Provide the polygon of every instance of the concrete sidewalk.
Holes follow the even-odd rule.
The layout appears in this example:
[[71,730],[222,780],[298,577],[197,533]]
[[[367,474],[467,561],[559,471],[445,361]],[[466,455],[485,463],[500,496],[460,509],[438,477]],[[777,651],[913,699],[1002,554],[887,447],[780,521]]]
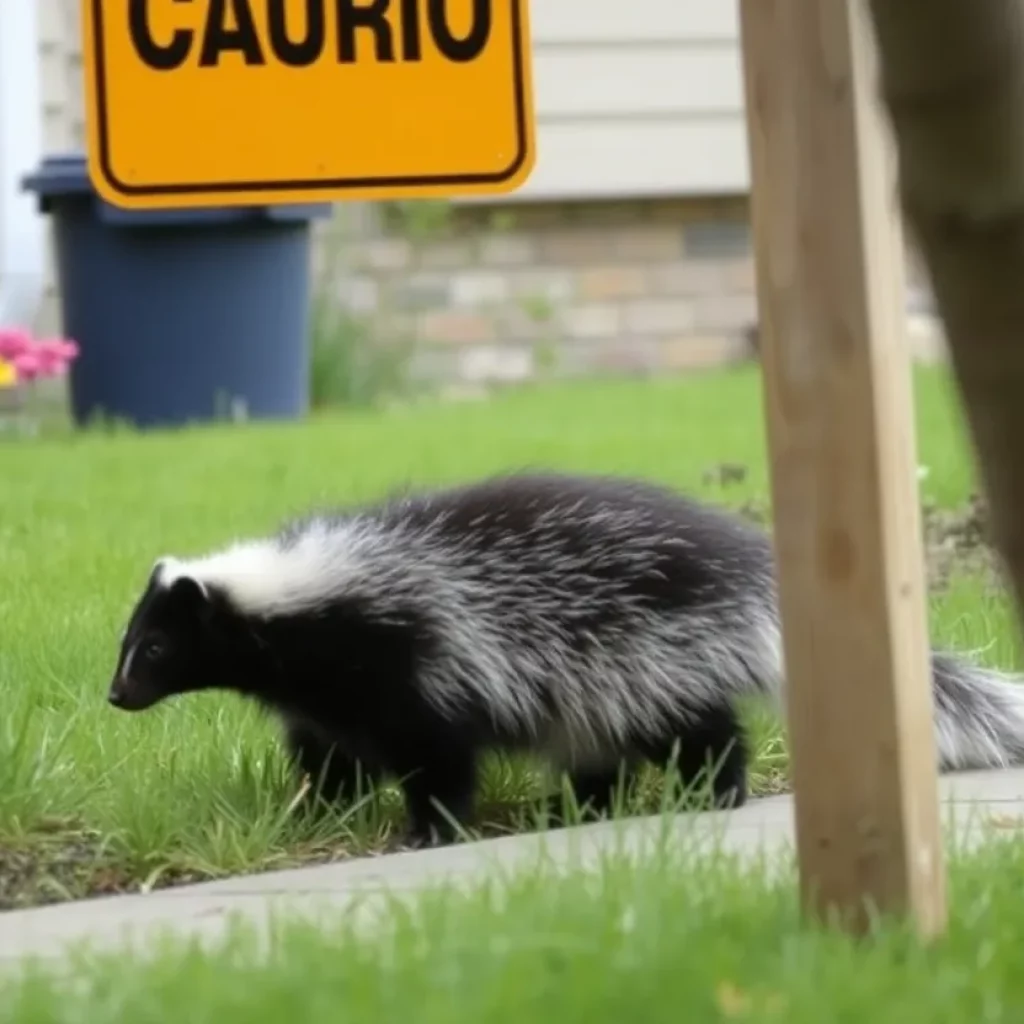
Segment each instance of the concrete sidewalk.
[[[617,850],[641,852],[664,836],[665,823],[659,818],[645,818],[485,841],[439,849],[358,859],[334,864],[241,877],[135,895],[108,897],[0,914],[0,961],[9,964],[27,955],[58,956],[71,944],[86,942],[91,951],[129,943],[134,947],[163,933],[216,940],[237,915],[262,927],[273,910],[313,917],[326,913],[364,914],[382,906],[384,894],[404,894],[442,883],[469,884],[485,876],[545,862],[560,868],[593,864],[602,854]],[[751,857],[785,853],[793,844],[793,804],[789,795],[756,800],[738,811],[679,815],[669,825],[673,839],[693,849],[717,847]],[[1024,769],[946,775],[939,781],[946,819],[959,839],[976,843],[992,827],[1024,830]]]

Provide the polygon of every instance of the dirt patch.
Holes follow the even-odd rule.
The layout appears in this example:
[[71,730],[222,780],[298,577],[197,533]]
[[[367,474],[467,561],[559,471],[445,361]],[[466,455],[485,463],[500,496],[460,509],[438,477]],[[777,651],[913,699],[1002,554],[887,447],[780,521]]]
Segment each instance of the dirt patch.
[[751,499],[735,507],[735,511],[744,519],[764,529],[770,529],[770,518],[767,502],[756,499]]
[[[922,504],[922,525],[929,587],[932,592],[944,590],[954,576],[971,575],[997,587],[1002,585],[998,560],[990,541],[988,510],[982,497],[973,493],[964,506],[956,509],[940,508],[928,502]],[[720,463],[709,467],[702,475],[702,483],[727,490],[730,485],[744,481],[748,475],[746,467],[740,464]],[[768,502],[754,499],[733,506],[741,517],[765,530],[771,526]]]
[[966,574],[982,578],[991,585],[1002,586],[1001,570],[988,533],[988,512],[984,500],[978,495],[972,495],[966,506],[960,509],[941,509],[928,505],[921,507],[930,587],[933,591],[945,588],[953,576]]
[[[980,496],[972,495],[965,506],[955,509],[940,508],[928,502],[922,505],[922,525],[929,589],[933,592],[943,591],[954,577],[968,575],[982,579],[991,586],[1002,587],[1001,574],[997,556],[991,544],[988,532],[988,515],[986,505]],[[745,519],[762,528],[769,529],[770,519],[767,502],[754,500],[742,503],[735,510]]]
[[57,902],[93,894],[100,895],[125,891],[128,881],[119,879],[97,839],[84,834],[75,836],[45,837],[34,836],[23,841],[6,842],[0,848],[0,911]]
[[[20,840],[7,839],[0,843],[0,911],[31,907],[90,897],[139,892],[143,881],[129,866],[119,862],[106,849],[100,837],[89,832],[73,832],[35,834]],[[200,875],[188,872],[171,870],[153,879],[153,889],[201,880]]]
[[748,469],[744,464],[724,462],[710,467],[702,473],[702,483],[707,486],[715,485],[725,487],[735,483],[742,483],[748,476]]

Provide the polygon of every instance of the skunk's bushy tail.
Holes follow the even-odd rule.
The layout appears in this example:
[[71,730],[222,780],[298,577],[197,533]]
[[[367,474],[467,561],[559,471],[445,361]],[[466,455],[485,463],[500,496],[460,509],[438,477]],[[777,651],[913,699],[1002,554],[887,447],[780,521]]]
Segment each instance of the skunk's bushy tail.
[[935,730],[940,768],[947,771],[1003,767],[1024,763],[1024,678],[980,667],[949,653],[933,652],[931,660],[935,714]]

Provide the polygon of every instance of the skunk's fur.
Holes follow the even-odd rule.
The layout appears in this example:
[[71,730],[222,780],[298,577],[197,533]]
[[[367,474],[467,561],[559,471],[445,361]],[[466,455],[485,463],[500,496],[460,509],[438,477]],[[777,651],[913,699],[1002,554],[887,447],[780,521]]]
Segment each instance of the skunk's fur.
[[[569,774],[578,802],[606,809],[623,766],[674,761],[684,784],[714,762],[713,794],[720,805],[745,801],[747,757],[735,703],[742,696],[781,697],[781,652],[770,539],[730,516],[651,484],[614,478],[525,473],[292,522],[270,539],[245,542],[196,560],[160,559],[125,633],[109,700],[123,709],[142,710],[173,694],[219,687],[252,696],[282,717],[296,765],[336,796],[352,791],[357,770],[369,779],[400,777],[415,841],[450,836],[450,818],[463,822],[471,812],[477,760],[488,749],[533,751]],[[1024,756],[1024,686],[938,652],[932,656],[938,752],[942,770],[1003,766]]]

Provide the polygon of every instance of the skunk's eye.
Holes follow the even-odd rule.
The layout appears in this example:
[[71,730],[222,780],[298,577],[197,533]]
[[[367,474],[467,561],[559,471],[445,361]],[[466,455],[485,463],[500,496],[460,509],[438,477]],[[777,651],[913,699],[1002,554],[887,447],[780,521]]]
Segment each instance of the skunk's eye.
[[150,661],[155,661],[162,657],[165,652],[165,647],[161,642],[153,640],[146,643],[143,652],[144,657]]

